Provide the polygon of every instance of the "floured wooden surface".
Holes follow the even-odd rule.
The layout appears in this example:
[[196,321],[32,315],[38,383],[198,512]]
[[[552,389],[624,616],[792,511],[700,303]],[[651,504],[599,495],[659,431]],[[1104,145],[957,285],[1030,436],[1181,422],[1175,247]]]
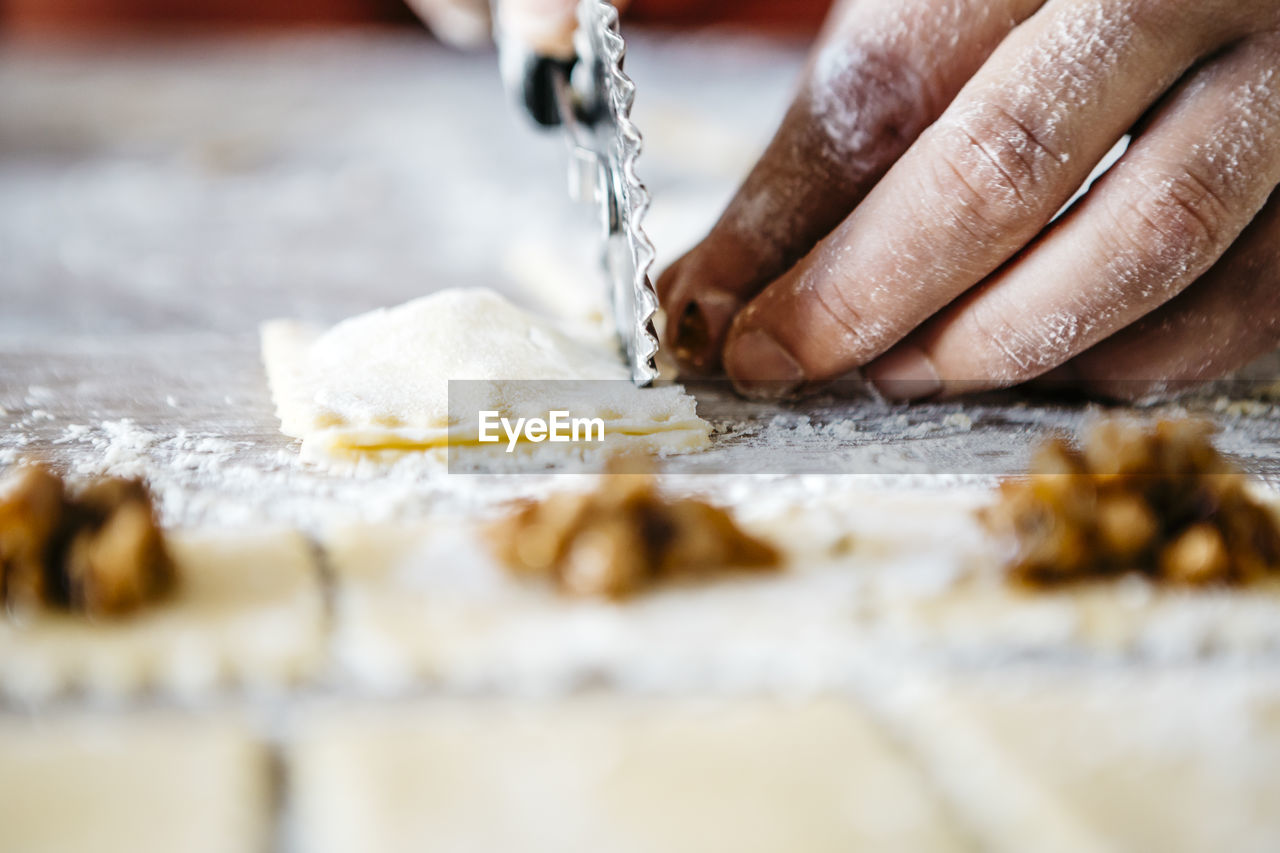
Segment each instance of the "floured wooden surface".
[[[333,476],[299,461],[297,443],[280,434],[253,337],[153,335],[0,342],[0,466],[25,458],[42,459],[64,472],[146,476],[157,493],[164,522],[174,525],[232,525],[265,520],[318,530],[336,522],[410,520],[430,512],[482,510],[513,497],[542,493],[557,481],[556,475],[476,476],[442,475],[438,467],[412,464]],[[791,408],[745,403],[720,386],[688,386],[714,431],[709,451],[667,461],[674,484],[737,504],[757,499],[776,505],[811,496],[854,491],[873,485],[891,490],[946,490],[989,487],[998,475],[1022,470],[1030,451],[1049,430],[1071,434],[1103,411],[1099,408],[985,400],[896,407],[868,399],[845,401],[822,399]],[[1272,485],[1280,481],[1280,421],[1271,402],[1214,397],[1144,412],[1147,416],[1189,414],[1213,418],[1223,425],[1217,444],[1244,467]]]
[[[431,508],[466,509],[543,483],[427,477],[412,467],[387,479],[329,477],[296,464],[296,446],[278,434],[254,340],[259,323],[280,316],[326,324],[444,287],[481,285],[585,324],[598,323],[602,292],[595,290],[595,221],[565,196],[562,141],[523,128],[502,97],[492,56],[446,53],[415,37],[333,36],[291,41],[197,42],[178,49],[124,45],[8,50],[0,66],[0,240],[6,306],[0,317],[0,467],[30,453],[69,469],[147,474],[160,493],[166,522],[184,525],[266,519],[318,529],[335,517],[412,518]],[[899,408],[868,401],[828,401],[787,409],[743,404],[722,388],[696,388],[703,414],[718,428],[712,451],[682,460],[682,471],[768,475],[770,497],[876,481],[892,487],[944,487],[1022,468],[1028,449],[1047,428],[1073,430],[1092,413],[1087,408],[1003,400]],[[801,58],[798,49],[753,43],[643,42],[628,64],[642,88],[636,115],[648,132],[642,174],[656,198],[649,228],[662,258],[670,261],[704,232],[780,116]],[[1280,423],[1270,403],[1233,406],[1213,398],[1193,407],[1225,424],[1220,444],[1257,474],[1280,479]],[[734,478],[699,478],[693,487],[732,491]],[[858,474],[803,484],[794,474]],[[749,94],[752,110],[724,110]]]
[[[261,782],[246,765],[262,749],[290,772],[275,780],[269,802],[277,825],[244,824],[235,848],[325,849],[322,828],[394,850],[402,832],[444,834],[458,826],[439,811],[416,814],[412,794],[435,790],[430,761],[474,748],[483,760],[463,767],[476,785],[503,775],[511,755],[487,743],[488,730],[445,706],[463,694],[526,710],[547,736],[540,747],[519,739],[519,727],[496,721],[520,766],[538,770],[550,744],[574,742],[577,719],[600,743],[619,745],[620,712],[605,708],[578,719],[539,703],[605,691],[651,699],[653,726],[688,698],[723,701],[750,741],[753,727],[779,756],[781,781],[810,777],[804,721],[815,718],[844,765],[823,767],[817,797],[836,797],[846,771],[864,785],[863,760],[904,791],[907,813],[856,814],[855,827],[803,821],[840,839],[910,839],[912,849],[1138,849],[1170,838],[1274,850],[1274,826],[1242,791],[1271,791],[1275,775],[1256,769],[1279,741],[1275,598],[1269,592],[1188,599],[1131,585],[1027,600],[991,585],[996,555],[971,515],[997,474],[1022,469],[1029,449],[1050,428],[1073,432],[1099,410],[995,396],[969,402],[894,408],[867,398],[787,408],[745,404],[720,388],[692,386],[713,426],[709,452],[671,461],[669,487],[706,494],[731,506],[749,528],[786,545],[793,567],[779,577],[659,590],[633,607],[560,600],[548,591],[513,583],[488,563],[469,526],[509,499],[586,486],[581,476],[459,476],[412,466],[331,475],[299,462],[296,443],[280,434],[262,372],[257,324],[275,316],[324,325],[440,287],[484,285],[592,328],[599,325],[599,295],[591,287],[595,225],[563,196],[563,144],[518,129],[499,90],[493,57],[451,54],[415,37],[8,49],[0,56],[0,468],[25,457],[44,459],[63,471],[146,476],[156,492],[165,522],[202,530],[208,567],[286,581],[287,598],[306,602],[305,618],[262,629],[278,640],[301,637],[305,667],[271,666],[254,655],[253,632],[221,634],[235,666],[260,667],[256,688],[181,666],[198,688],[165,690],[166,680],[108,688],[111,673],[127,672],[128,644],[96,643],[96,678],[64,680],[57,666],[31,668],[56,689],[4,693],[0,751],[41,758],[46,747],[71,779],[83,760],[76,735],[52,726],[59,713],[85,714],[126,745],[112,722],[178,703],[197,729],[230,705],[251,719],[198,795],[178,787],[176,813],[242,814],[241,778]],[[798,50],[757,45],[643,42],[632,51],[648,145],[641,172],[655,194],[654,240],[669,261],[708,225],[780,114],[801,59]],[[1273,403],[1212,396],[1168,412],[1207,415],[1223,426],[1219,446],[1274,485],[1280,483],[1280,418]],[[696,725],[657,737],[673,767],[638,760],[641,794],[669,775],[715,781],[718,760],[680,767],[688,740],[702,741]],[[1125,827],[1085,783],[1098,773],[1146,816],[1168,802],[1194,803],[1222,820],[1203,824],[1194,806],[1159,814],[1160,826]],[[1155,713],[1172,701],[1174,735],[1131,743],[1133,720],[1095,702],[1119,678],[1115,700]],[[413,738],[406,764],[368,722],[381,712]],[[599,771],[588,751],[558,767],[565,792]],[[353,776],[389,787],[388,796],[364,802],[342,796]],[[246,551],[246,528],[275,525],[287,556],[261,542]],[[1132,776],[1086,762],[1097,744]],[[1027,720],[1066,715],[1046,741]],[[619,813],[636,819],[625,778],[616,789]],[[773,797],[728,780],[738,803]],[[24,725],[32,721],[55,737],[30,747]],[[997,680],[996,692],[958,687],[980,677]],[[481,810],[473,788],[455,792],[464,808]],[[735,115],[723,105],[750,94],[751,110]],[[39,643],[14,642],[17,658],[36,654]],[[774,714],[767,703],[795,701],[799,711]],[[852,708],[848,721],[822,701]]]

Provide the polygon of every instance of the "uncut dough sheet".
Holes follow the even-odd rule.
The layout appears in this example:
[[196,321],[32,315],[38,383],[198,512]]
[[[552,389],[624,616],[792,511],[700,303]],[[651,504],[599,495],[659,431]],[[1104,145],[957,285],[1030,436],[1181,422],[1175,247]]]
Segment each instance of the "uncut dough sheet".
[[695,402],[678,386],[637,389],[617,354],[580,342],[487,289],[443,290],[394,308],[380,309],[347,320],[326,331],[290,321],[271,321],[262,330],[263,359],[283,432],[302,440],[302,454],[307,460],[338,465],[369,459],[394,462],[412,453],[442,454],[448,445],[465,446],[469,454],[501,456],[506,448],[506,435],[496,444],[479,444],[479,412],[494,411],[505,417],[548,417],[549,409],[567,410],[573,418],[600,418],[604,423],[604,443],[521,443],[521,451],[562,457],[582,450],[633,449],[661,453],[698,451],[708,445],[709,425],[697,416]]
[[286,760],[295,791],[293,819],[303,848],[314,853],[376,849],[383,853],[429,849],[444,851],[530,850],[635,853],[646,851],[806,851],[897,850],[932,853],[966,850],[923,777],[855,705],[837,702],[619,700],[589,698],[554,702],[458,702],[372,708],[331,708],[304,718]]
[[117,698],[150,691],[179,696],[204,696],[228,687],[275,691],[303,680],[315,671],[323,651],[324,603],[308,542],[293,530],[178,532],[168,537],[177,568],[177,585],[171,596],[121,620],[92,621],[73,615],[38,613],[22,620],[0,620],[0,691],[22,701],[40,701],[79,689],[101,698]]
[[37,720],[0,715],[0,849],[24,853],[64,853],[83,850],[98,853],[247,853],[268,849],[270,834],[270,773],[267,756],[246,726],[229,717],[201,718],[154,711],[122,716],[104,714],[43,717]]
[[345,676],[377,689],[398,690],[420,683],[552,690],[599,682],[643,690],[718,690],[839,687],[847,684],[859,660],[948,661],[986,665],[1031,658],[1067,661],[1269,659],[1280,646],[1280,595],[1269,589],[1201,591],[1160,590],[1127,582],[1032,594],[1011,590],[1001,577],[1002,552],[993,547],[974,512],[990,498],[983,493],[926,496],[867,491],[777,509],[736,513],[746,528],[780,546],[788,561],[780,573],[724,575],[703,583],[663,584],[623,604],[569,598],[545,584],[513,578],[490,558],[482,525],[460,517],[415,524],[357,524],[330,529],[322,536],[335,578],[334,660]]

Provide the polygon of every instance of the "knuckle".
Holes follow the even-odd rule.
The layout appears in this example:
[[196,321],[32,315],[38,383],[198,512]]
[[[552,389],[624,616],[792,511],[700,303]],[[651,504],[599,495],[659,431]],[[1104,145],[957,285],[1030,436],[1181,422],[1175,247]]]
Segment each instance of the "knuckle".
[[794,308],[799,315],[791,325],[802,337],[796,341],[795,350],[811,375],[816,376],[859,364],[871,358],[887,346],[886,340],[892,338],[887,322],[864,306],[857,290],[847,282],[828,276],[823,276],[798,289],[794,296]]
[[1034,335],[1028,333],[1025,320],[1012,311],[989,300],[981,300],[974,304],[969,318],[975,330],[975,340],[980,341],[984,351],[982,362],[987,375],[979,378],[1005,385],[1017,383],[1033,377],[1053,364],[1044,362],[1047,353],[1058,351],[1056,347],[1048,346],[1050,335],[1037,342]]
[[1124,201],[1118,217],[1121,235],[1126,235],[1129,251],[1135,254],[1148,266],[1173,270],[1192,264],[1205,264],[1220,255],[1234,238],[1239,219],[1233,204],[1223,190],[1210,179],[1199,177],[1193,170],[1185,168],[1152,182],[1143,182],[1141,191]]
[[877,346],[880,324],[869,322],[865,313],[836,286],[814,288],[813,293],[816,305],[827,317],[830,324],[839,331],[841,338],[839,349],[845,357],[859,360],[870,358]]
[[[1193,3],[1172,3],[1167,0],[1124,0],[1120,5],[1125,22],[1136,33],[1144,35],[1157,43],[1185,42],[1206,51],[1254,31],[1260,22],[1257,12],[1260,4],[1250,0],[1199,0]],[[1262,0],[1267,5],[1272,5],[1271,0]]]
[[1049,132],[1036,126],[1036,121],[990,101],[968,109],[940,122],[935,142],[936,173],[943,199],[958,205],[960,223],[979,237],[993,238],[1025,224],[1031,214],[1038,213],[1055,198],[1062,180],[1064,158],[1046,142]]
[[806,86],[806,107],[826,141],[822,154],[841,164],[841,169],[869,175],[900,155],[927,125],[931,118],[930,105],[934,99],[930,93],[928,83],[908,56],[864,41],[847,42],[834,38],[817,55]]
[[1167,41],[1174,38],[1194,27],[1203,31],[1208,20],[1221,17],[1221,11],[1211,16],[1211,7],[1223,5],[1217,0],[1209,0],[1188,4],[1170,3],[1165,0],[1128,0],[1122,5],[1124,19],[1131,28],[1154,38]]

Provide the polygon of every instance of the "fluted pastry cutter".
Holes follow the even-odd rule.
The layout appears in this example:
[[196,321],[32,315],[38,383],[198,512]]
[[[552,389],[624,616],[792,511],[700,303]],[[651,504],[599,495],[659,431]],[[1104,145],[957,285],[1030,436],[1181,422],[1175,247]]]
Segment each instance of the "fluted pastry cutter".
[[630,118],[636,87],[624,71],[625,44],[620,34],[617,8],[604,0],[579,0],[573,57],[557,58],[525,53],[513,57],[518,48],[499,39],[507,84],[516,90],[520,101],[538,125],[562,128],[570,149],[569,186],[571,197],[600,207],[603,236],[602,264],[610,293],[618,335],[636,385],[650,385],[658,374],[655,362],[659,344],[652,319],[659,303],[649,276],[654,250],[641,225],[651,196],[636,175],[635,164],[642,147],[641,135]]

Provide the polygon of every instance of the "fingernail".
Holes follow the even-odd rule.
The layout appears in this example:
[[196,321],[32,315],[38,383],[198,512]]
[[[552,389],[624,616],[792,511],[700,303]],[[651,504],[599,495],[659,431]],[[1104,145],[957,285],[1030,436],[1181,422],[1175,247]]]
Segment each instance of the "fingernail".
[[891,400],[904,401],[917,400],[932,396],[942,390],[943,384],[931,360],[918,347],[905,345],[896,348],[868,365],[864,370],[864,375],[883,396]]
[[803,370],[795,358],[774,339],[763,331],[751,330],[740,335],[731,342],[725,351],[725,365],[737,390],[745,396],[761,399],[778,399],[791,395],[803,384],[805,377]]
[[740,301],[731,295],[721,292],[714,292],[698,297],[690,302],[678,321],[674,343],[676,358],[681,364],[702,372],[714,370],[717,366],[717,358],[724,335],[741,306]]

